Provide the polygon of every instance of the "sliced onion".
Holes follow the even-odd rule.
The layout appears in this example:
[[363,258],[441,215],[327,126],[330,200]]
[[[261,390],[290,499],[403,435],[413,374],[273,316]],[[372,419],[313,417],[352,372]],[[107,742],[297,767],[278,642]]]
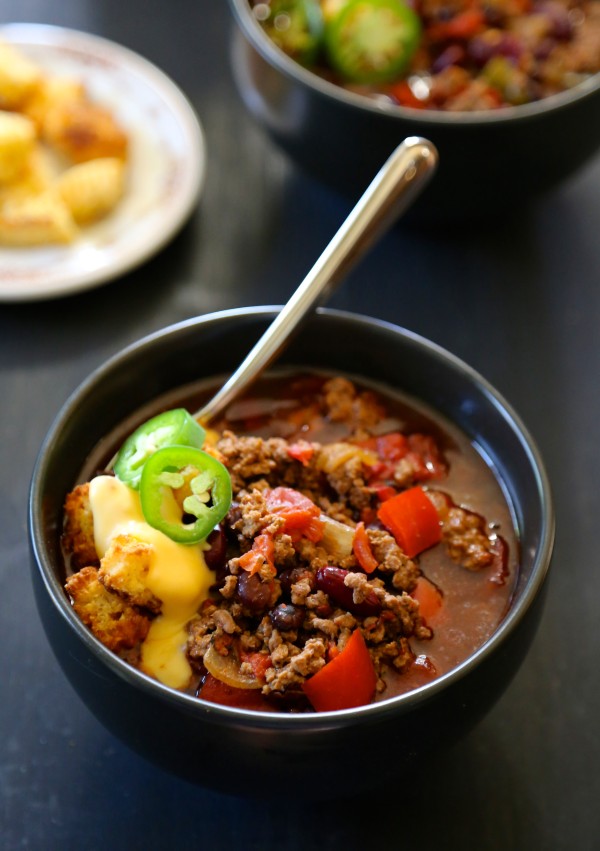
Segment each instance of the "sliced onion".
[[352,554],[353,544],[355,529],[347,524],[342,523],[322,514],[320,518],[323,524],[323,536],[318,544],[339,560],[346,558]]
[[212,643],[205,653],[203,659],[204,664],[209,673],[219,680],[232,687],[248,689],[260,689],[263,683],[253,675],[245,675],[240,672],[240,663],[236,656],[232,653],[226,656],[223,656],[217,652]]

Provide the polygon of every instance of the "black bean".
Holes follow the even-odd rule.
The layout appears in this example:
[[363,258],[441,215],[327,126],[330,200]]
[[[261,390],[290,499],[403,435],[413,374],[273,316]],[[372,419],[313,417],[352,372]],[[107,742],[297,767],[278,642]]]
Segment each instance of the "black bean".
[[226,558],[227,542],[225,534],[221,525],[218,525],[209,535],[207,538],[208,549],[204,551],[204,557],[207,565],[211,570],[218,571],[223,569],[225,564]]
[[291,604],[281,603],[270,612],[270,618],[274,627],[282,631],[295,630],[300,628],[304,619],[304,610],[300,607]]

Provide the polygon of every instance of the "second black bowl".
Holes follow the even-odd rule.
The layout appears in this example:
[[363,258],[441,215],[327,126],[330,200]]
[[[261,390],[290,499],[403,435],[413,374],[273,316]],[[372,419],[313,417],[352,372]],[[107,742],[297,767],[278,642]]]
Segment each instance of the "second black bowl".
[[272,42],[254,18],[248,0],[229,0],[238,26],[234,36],[232,53],[234,74],[242,99],[255,118],[293,159],[314,176],[354,199],[363,191],[394,148],[408,136],[422,136],[433,142],[441,155],[438,172],[408,215],[413,221],[450,222],[459,219],[493,217],[501,213],[516,211],[523,202],[556,185],[581,167],[600,147],[600,73],[566,91],[533,103],[484,112],[441,112],[411,109],[380,102],[346,90],[327,81],[292,60]]

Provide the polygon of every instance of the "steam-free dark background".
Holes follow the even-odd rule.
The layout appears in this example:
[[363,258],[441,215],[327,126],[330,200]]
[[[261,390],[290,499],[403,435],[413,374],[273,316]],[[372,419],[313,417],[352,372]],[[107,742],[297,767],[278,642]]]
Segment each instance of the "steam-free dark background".
[[[44,434],[67,395],[103,360],[142,335],[187,317],[234,306],[284,302],[348,213],[351,204],[301,174],[249,119],[233,86],[229,60],[230,14],[225,0],[0,0],[0,20],[52,23],[99,34],[126,45],[157,64],[184,90],[202,121],[208,144],[208,179],[196,214],[167,249],[135,272],[93,291],[50,302],[0,306],[0,848],[45,851],[108,849],[356,849],[592,849],[600,847],[600,648],[598,526],[600,387],[600,158],[530,209],[517,208],[498,222],[482,219],[477,227],[430,230],[398,225],[349,278],[330,304],[396,322],[437,342],[472,364],[510,400],[535,436],[546,461],[556,498],[558,535],[545,615],[531,653],[502,701],[467,739],[437,759],[417,785],[407,776],[374,798],[304,806],[272,804],[267,787],[252,801],[214,793],[174,778],[147,764],[105,731],[72,692],[47,646],[34,606],[29,579],[26,512],[29,477]],[[352,790],[352,777],[336,777],[336,765],[315,765],[315,776]],[[373,773],[387,755],[373,752]],[[210,765],[197,765],[198,778],[210,774]]]

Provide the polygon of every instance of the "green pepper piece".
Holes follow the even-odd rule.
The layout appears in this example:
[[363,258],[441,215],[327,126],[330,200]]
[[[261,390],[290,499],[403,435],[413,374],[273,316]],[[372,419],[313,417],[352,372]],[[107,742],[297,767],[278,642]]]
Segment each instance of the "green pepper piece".
[[325,46],[331,66],[347,81],[364,84],[390,82],[396,79],[404,72],[417,48],[421,37],[421,21],[417,14],[400,0],[350,0],[327,25],[325,33]]
[[258,8],[269,12],[265,17],[259,17],[259,22],[272,41],[282,50],[293,59],[301,64],[309,66],[315,62],[322,43],[324,31],[324,23],[321,8],[317,0],[273,0],[269,5],[261,4]]
[[126,440],[119,451],[114,467],[115,475],[124,483],[135,490],[139,489],[143,467],[150,456],[160,448],[172,445],[181,445],[202,448],[205,438],[205,431],[186,409],[180,408],[167,411],[152,418],[138,427]]
[[[205,539],[226,514],[231,503],[232,492],[230,475],[226,468],[215,458],[202,450],[187,446],[169,446],[158,450],[148,458],[141,472],[140,496],[142,511],[148,524],[179,543],[191,545]],[[186,514],[194,517],[193,522],[185,522]]]

